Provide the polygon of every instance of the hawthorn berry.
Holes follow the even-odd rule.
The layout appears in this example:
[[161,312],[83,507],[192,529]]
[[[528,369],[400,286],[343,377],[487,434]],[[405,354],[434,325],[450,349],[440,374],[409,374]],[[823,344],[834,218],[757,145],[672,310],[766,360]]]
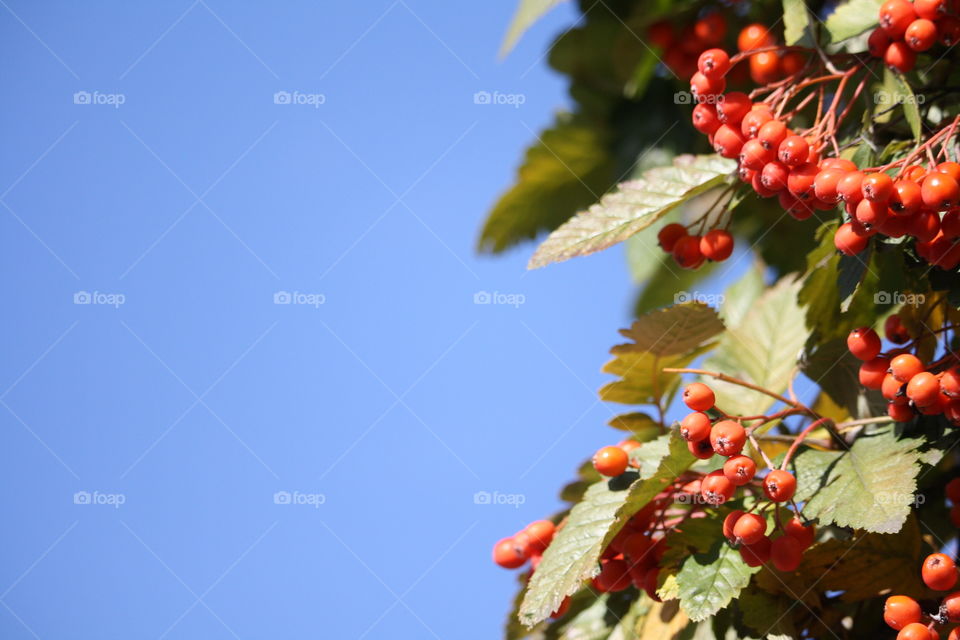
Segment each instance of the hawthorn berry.
[[815,527],[812,523],[805,526],[799,518],[795,516],[784,525],[784,533],[789,536],[793,537],[799,541],[804,550],[812,546],[815,539],[815,535],[816,531]]
[[909,218],[908,223],[908,230],[910,234],[922,242],[928,242],[933,240],[937,235],[940,229],[940,218],[934,211],[928,210],[922,210]]
[[874,330],[868,327],[862,327],[852,330],[847,339],[847,346],[850,352],[857,358],[863,361],[871,360],[879,354],[882,346],[880,338]]
[[715,395],[712,389],[708,385],[699,382],[695,382],[686,386],[682,394],[682,398],[687,407],[694,411],[705,411],[712,408],[715,402]]
[[773,161],[768,163],[762,168],[760,180],[764,187],[772,191],[780,191],[786,188],[789,175],[789,169],[782,163],[778,161]]
[[700,237],[687,235],[677,239],[671,252],[677,264],[684,269],[696,269],[702,264],[705,258],[700,251]]
[[883,173],[870,173],[864,175],[861,185],[862,194],[865,199],[876,202],[886,202],[890,197],[893,190],[893,180],[887,175]]
[[886,65],[903,73],[907,73],[914,68],[916,62],[917,52],[910,48],[905,42],[899,41],[893,41],[887,48],[884,54],[883,58]]
[[692,113],[692,122],[694,127],[700,132],[709,136],[714,134],[721,125],[715,106],[708,103],[700,103],[695,106]]
[[780,71],[784,77],[788,77],[800,71],[807,63],[806,57],[798,51],[789,51],[780,58]]
[[735,492],[735,487],[731,481],[725,476],[722,470],[716,470],[704,476],[701,485],[701,495],[708,504],[714,505],[718,505],[722,504],[731,498]]
[[865,175],[859,171],[849,171],[839,179],[837,186],[837,191],[843,201],[849,203],[857,204],[862,198],[861,185]]
[[913,6],[916,13],[919,17],[934,21],[944,17],[948,10],[947,4],[947,0],[915,0]]
[[840,252],[846,255],[851,256],[858,254],[866,248],[869,239],[859,235],[854,231],[850,221],[839,226],[834,236],[834,245]]
[[778,158],[781,162],[790,167],[798,166],[806,162],[809,154],[810,147],[806,139],[798,135],[794,134],[785,137],[778,147]]
[[944,46],[951,47],[958,42],[960,42],[960,20],[955,16],[948,15],[938,21],[939,40]]
[[732,159],[738,156],[745,142],[745,138],[741,133],[739,129],[728,124],[723,124],[715,131],[713,139],[713,146],[715,151],[723,157]]
[[627,563],[620,559],[610,559],[603,562],[600,573],[593,579],[593,585],[596,590],[602,593],[615,592],[621,591],[629,587],[631,583]]
[[494,562],[501,567],[509,569],[514,569],[523,565],[527,561],[527,556],[522,549],[515,544],[514,539],[511,537],[502,539],[495,544],[492,553]]
[[859,369],[859,381],[861,385],[869,389],[873,389],[878,390],[882,388],[884,378],[886,377],[890,363],[889,359],[881,357],[876,357],[862,363]]
[[913,180],[905,179],[900,179],[895,182],[889,200],[889,206],[892,211],[897,214],[909,215],[919,210],[923,203],[921,195],[921,189],[919,184]]
[[624,555],[630,560],[632,564],[637,564],[642,562],[649,557],[652,560],[651,552],[653,548],[653,544],[650,538],[646,535],[642,533],[633,533],[626,537],[621,547]]
[[904,37],[905,41],[909,47],[915,51],[920,52],[928,50],[936,43],[938,35],[936,26],[933,21],[923,18],[919,18],[909,24],[905,32]]
[[937,378],[934,374],[925,371],[917,374],[911,378],[907,384],[906,393],[907,397],[914,402],[917,407],[923,407],[930,406],[937,402],[940,392],[939,382]]
[[550,616],[553,620],[561,617],[566,614],[569,609],[571,602],[571,598],[572,597],[568,596],[563,599],[561,603],[558,607]]
[[700,248],[701,254],[706,258],[718,262],[728,259],[733,252],[734,242],[732,235],[725,230],[719,229],[713,229],[703,236],[700,240]]
[[756,464],[753,459],[748,456],[742,455],[736,455],[728,459],[723,466],[723,473],[731,482],[735,486],[742,486],[748,483],[754,478],[756,471]]
[[713,77],[704,75],[698,71],[691,77],[690,84],[690,91],[696,102],[702,102],[709,98],[723,93],[726,87],[726,80],[722,77]]
[[742,52],[761,48],[773,44],[774,40],[770,32],[766,26],[758,23],[754,23],[743,28],[738,35],[737,43],[738,49]]
[[[741,122],[741,133],[748,138],[757,138],[761,127],[768,122],[773,121],[773,116],[769,109],[755,105],[754,108],[744,116]],[[769,150],[765,145],[764,148]]]
[[784,502],[790,500],[794,495],[796,488],[796,478],[790,473],[784,470],[775,469],[766,476],[763,481],[763,486],[764,492],[767,497],[775,502]]
[[772,541],[770,557],[772,563],[779,570],[785,572],[791,572],[796,570],[802,561],[803,549],[801,542],[795,537],[787,535],[783,535]]
[[819,171],[818,166],[811,162],[792,167],[788,175],[787,185],[789,192],[799,199],[804,200],[810,199],[814,197],[814,181]]
[[658,242],[660,246],[664,251],[671,252],[679,239],[687,235],[687,231],[684,225],[677,223],[671,223],[663,227],[658,233]]
[[750,78],[757,84],[767,84],[776,79],[780,71],[781,60],[774,51],[763,51],[751,55],[749,59]]
[[779,150],[779,146],[790,133],[785,124],[779,120],[770,120],[762,125],[758,131],[757,138],[765,148],[772,150]]
[[893,41],[891,37],[882,27],[877,27],[870,35],[867,42],[868,51],[873,57],[882,58],[889,44]]
[[913,419],[915,412],[908,406],[910,405],[891,403],[887,405],[887,415],[893,420],[897,422],[907,422]]
[[731,92],[724,95],[723,100],[717,104],[717,111],[719,119],[723,123],[733,125],[738,125],[751,109],[753,103],[747,95],[741,92]]
[[916,623],[920,621],[922,614],[920,606],[914,599],[904,595],[894,595],[887,598],[884,604],[884,608],[883,617],[886,624],[895,630],[899,630],[910,624]]
[[711,423],[710,419],[705,413],[699,412],[695,412],[686,416],[680,423],[680,433],[683,438],[689,442],[697,442],[709,438],[711,429]]
[[529,547],[532,553],[542,554],[552,540],[556,530],[554,523],[548,520],[538,520],[528,525],[524,531],[529,536],[530,542]]
[[940,224],[940,229],[945,237],[949,239],[955,239],[960,237],[960,210],[956,209],[951,209],[942,216]]
[[889,0],[881,6],[879,13],[879,22],[880,26],[892,38],[901,38],[909,25],[917,16],[912,4],[906,0]]
[[816,175],[814,181],[814,194],[819,199],[828,202],[834,202],[838,201],[840,197],[837,191],[837,186],[840,179],[845,174],[842,170],[826,168],[819,171]]
[[943,210],[956,205],[960,196],[960,186],[954,178],[947,174],[935,171],[924,178],[921,187],[921,194],[924,205],[937,211]]
[[767,526],[766,520],[761,516],[757,514],[744,514],[734,523],[733,528],[734,537],[743,544],[750,545],[754,544],[764,537]]
[[725,75],[730,68],[730,60],[728,55],[724,50],[717,48],[703,50],[698,59],[698,66],[699,72],[708,77],[721,77]]
[[885,201],[874,201],[867,199],[863,199],[857,205],[854,214],[856,221],[862,224],[871,232],[875,232],[875,228],[880,226],[887,218],[888,207]]
[[710,432],[710,442],[715,452],[724,456],[729,457],[740,453],[747,439],[746,432],[742,425],[732,420],[723,420],[716,423],[712,428]]
[[715,453],[708,438],[703,439],[703,440],[687,443],[688,451],[693,455],[699,459],[710,459]]
[[900,405],[905,405],[909,402],[906,393],[906,384],[895,378],[892,374],[888,374],[884,379],[881,388],[881,393],[888,402]]
[[771,150],[766,149],[758,139],[747,139],[741,148],[738,160],[741,166],[756,170],[761,170],[767,164],[776,160],[776,154]]
[[941,606],[941,612],[952,622],[960,622],[960,592],[953,592],[944,597]]
[[945,591],[950,589],[956,584],[958,576],[954,561],[949,557],[942,553],[935,553],[926,557],[923,563],[921,572],[924,583],[930,588],[937,591]]
[[744,511],[740,510],[734,510],[727,515],[724,519],[722,527],[723,534],[731,543],[735,543],[737,538],[734,532],[734,527],[737,521],[744,515]]
[[761,566],[770,560],[772,543],[769,537],[762,535],[755,543],[742,545],[739,550],[741,557],[748,566],[753,567]]
[[960,182],[960,163],[949,161],[937,165],[934,170],[939,173],[945,174],[950,176],[956,181]]
[[927,626],[921,623],[911,623],[902,628],[897,635],[897,640],[939,640],[939,635],[929,630]]
[[711,45],[716,45],[722,42],[727,32],[727,23],[725,17],[720,12],[714,11],[700,18],[694,25],[693,30],[696,37],[704,43]]
[[902,383],[908,382],[915,376],[924,370],[924,366],[921,360],[914,355],[909,353],[905,353],[895,356],[890,362],[890,374],[898,381]]
[[593,458],[593,464],[596,470],[602,475],[609,477],[619,476],[625,472],[628,466],[628,454],[620,448],[615,446],[606,446],[597,451]]

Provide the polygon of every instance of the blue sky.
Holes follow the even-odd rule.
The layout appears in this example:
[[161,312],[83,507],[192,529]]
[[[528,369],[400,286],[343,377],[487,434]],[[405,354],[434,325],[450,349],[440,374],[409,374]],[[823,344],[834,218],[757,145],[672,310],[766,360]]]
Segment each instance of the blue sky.
[[[632,289],[620,249],[526,274],[530,244],[497,259],[474,255],[478,227],[499,193],[511,184],[525,145],[568,102],[564,80],[548,70],[543,56],[554,35],[574,21],[573,7],[564,5],[538,24],[504,62],[495,56],[515,3],[369,2],[222,3],[211,0],[155,3],[35,3],[7,0],[0,11],[5,152],[0,157],[0,260],[4,262],[0,407],[5,552],[0,561],[0,638],[496,638],[515,589],[515,577],[489,561],[492,542],[561,507],[556,495],[584,457],[619,438],[603,425],[614,410],[595,401],[607,350],[628,318]],[[523,95],[523,105],[474,104],[477,91]],[[513,495],[518,505],[475,504],[477,491]],[[479,292],[497,292],[509,304],[474,304]]]

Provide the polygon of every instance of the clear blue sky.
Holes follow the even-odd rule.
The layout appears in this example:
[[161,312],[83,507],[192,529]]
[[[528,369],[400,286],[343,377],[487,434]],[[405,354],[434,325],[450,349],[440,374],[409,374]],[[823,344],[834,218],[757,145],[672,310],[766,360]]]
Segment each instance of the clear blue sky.
[[[495,57],[515,2],[471,3],[424,1],[233,3],[219,1],[48,3],[3,0],[0,17],[4,97],[0,162],[3,322],[0,399],[3,549],[0,560],[1,638],[497,638],[515,588],[514,574],[493,566],[488,556],[494,540],[558,509],[557,491],[590,452],[619,438],[603,425],[612,411],[595,401],[607,350],[628,318],[632,291],[621,250],[525,274],[530,244],[497,260],[474,255],[478,227],[499,193],[511,183],[524,147],[567,101],[565,81],[548,70],[543,55],[551,39],[575,18],[565,5],[537,25],[505,62]],[[477,91],[524,94],[523,106],[473,104]],[[523,295],[521,306],[473,304],[479,291]],[[481,491],[522,495],[520,506],[474,504]],[[300,293],[291,304],[274,304],[277,292]],[[277,491],[306,504],[276,504]]]

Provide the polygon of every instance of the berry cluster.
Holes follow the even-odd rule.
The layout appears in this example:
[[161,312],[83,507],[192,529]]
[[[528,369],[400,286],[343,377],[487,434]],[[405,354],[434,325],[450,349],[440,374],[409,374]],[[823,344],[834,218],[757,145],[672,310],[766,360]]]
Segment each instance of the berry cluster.
[[[917,413],[925,415],[942,415],[954,426],[960,426],[960,369],[950,355],[931,363],[926,364],[914,354],[903,348],[894,348],[882,353],[882,342],[876,331],[866,326],[854,330],[848,335],[847,346],[851,353],[862,362],[859,371],[859,382],[868,389],[879,390],[888,402],[888,414],[894,421],[903,422],[911,420]],[[910,338],[897,315],[893,315],[885,322],[885,331],[888,341],[901,345]]]
[[938,41],[948,48],[960,41],[960,20],[956,15],[960,4],[953,0],[916,0],[912,3],[906,0],[889,0],[881,6],[879,13],[880,26],[871,33],[868,40],[868,50],[872,56],[883,59],[886,65],[905,73],[914,68],[918,53],[931,49]]
[[[892,628],[898,631],[897,640],[939,640],[940,636],[936,626],[950,622],[960,622],[960,590],[944,596],[936,613],[926,615],[917,601],[905,595],[894,595],[887,598],[884,605],[884,621]],[[935,553],[926,557],[921,567],[921,577],[928,587],[936,591],[948,591],[956,585],[958,578],[957,568],[952,558],[942,553]],[[960,640],[960,627],[955,627],[949,634],[948,640]],[[926,625],[920,620],[928,620]]]

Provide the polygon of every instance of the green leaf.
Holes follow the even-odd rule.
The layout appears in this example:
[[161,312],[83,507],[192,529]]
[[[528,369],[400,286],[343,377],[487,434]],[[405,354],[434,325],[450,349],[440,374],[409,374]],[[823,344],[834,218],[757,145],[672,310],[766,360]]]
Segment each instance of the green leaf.
[[735,283],[729,286],[724,293],[724,299],[719,312],[721,319],[726,326],[738,326],[752,306],[765,290],[765,278],[763,265],[756,261],[753,266]]
[[621,183],[617,188],[587,210],[580,213],[557,229],[541,244],[531,259],[528,268],[533,269],[602,250],[626,239],[654,223],[671,210],[691,198],[724,182],[736,167],[736,162],[715,155],[699,156],[684,155],[674,159],[673,166],[656,168],[645,172],[642,178]]
[[826,19],[825,26],[831,37],[831,42],[835,43],[853,37],[877,26],[880,7],[885,0],[851,0],[838,6],[834,12]]
[[803,510],[806,517],[819,519],[820,523],[862,529],[877,533],[893,533],[899,531],[909,514],[914,501],[922,453],[917,450],[923,443],[918,439],[898,439],[892,426],[860,435],[849,450],[840,452],[805,449],[791,461],[798,483],[796,501],[805,503]]
[[885,84],[887,84],[887,77],[891,78],[889,85],[896,103],[902,107],[906,119],[917,142],[922,141],[922,124],[917,97],[912,90],[902,74],[893,72],[889,67],[885,67]]
[[688,452],[686,442],[673,431],[641,448],[648,455],[637,472],[630,471],[618,477],[596,483],[588,489],[582,501],[573,507],[564,526],[544,553],[537,570],[532,576],[520,610],[520,619],[528,627],[548,617],[559,605],[565,597],[580,589],[582,582],[598,574],[600,555],[619,530],[633,515],[694,462],[693,456]]
[[527,151],[514,186],[501,196],[486,220],[478,244],[481,252],[498,253],[525,240],[536,238],[538,233],[555,229],[584,207],[588,206],[610,187],[613,178],[613,161],[608,150],[609,136],[605,128],[593,121],[568,115],[560,115],[553,126],[540,134],[539,139]]
[[506,56],[515,45],[526,30],[551,9],[563,0],[520,0],[519,4],[501,46],[499,53],[500,57]]
[[851,354],[847,347],[845,338],[836,338],[819,344],[805,352],[801,358],[801,371],[824,391],[834,403],[845,409],[851,418],[857,419],[883,415],[887,409],[887,403],[879,391],[865,388],[859,382],[859,369],[862,362]]
[[759,567],[752,568],[744,563],[738,550],[734,549],[722,536],[717,536],[710,550],[705,553],[698,553],[687,558],[677,575],[681,607],[691,620],[698,621],[706,619],[728,605],[750,581],[750,576],[759,571]]
[[[783,392],[789,384],[801,349],[808,336],[803,317],[796,300],[800,282],[786,277],[757,300],[738,326],[726,330],[718,346],[704,364],[703,368],[724,373],[758,385],[776,393]],[[730,415],[759,415],[776,402],[769,396],[733,384],[711,379],[709,383],[717,397],[717,406]]]
[[783,6],[784,36],[786,45],[790,46],[802,44],[807,47],[814,43],[809,13],[804,0],[783,0]]
[[754,584],[742,591],[737,599],[738,607],[743,615],[743,622],[766,639],[770,640],[781,635],[789,639],[795,638],[797,634],[790,613],[804,611],[803,607],[796,608],[793,599],[789,600],[759,589]]
[[631,340],[629,344],[615,346],[611,351],[615,355],[628,352],[647,352],[656,356],[667,356],[683,354],[699,346],[723,331],[724,326],[716,311],[710,307],[699,302],[687,302],[659,310],[653,311],[636,320],[629,329],[620,329],[620,334]]
[[855,295],[868,270],[869,253],[866,260],[860,253],[853,256],[841,255],[838,260],[838,271],[837,288],[840,301],[840,313],[846,313],[849,309]]
[[661,435],[663,431],[660,425],[647,414],[639,412],[630,412],[632,413],[621,414],[612,418],[608,421],[608,425],[614,428],[630,432],[632,438],[640,442],[645,442],[652,440]]
[[680,374],[662,372],[662,368],[684,368],[709,350],[713,345],[708,345],[690,353],[678,356],[658,357],[646,352],[625,352],[617,354],[616,358],[605,364],[602,371],[621,377],[621,379],[604,385],[599,392],[600,400],[631,405],[656,404],[658,399],[669,397],[675,390],[680,380]]

